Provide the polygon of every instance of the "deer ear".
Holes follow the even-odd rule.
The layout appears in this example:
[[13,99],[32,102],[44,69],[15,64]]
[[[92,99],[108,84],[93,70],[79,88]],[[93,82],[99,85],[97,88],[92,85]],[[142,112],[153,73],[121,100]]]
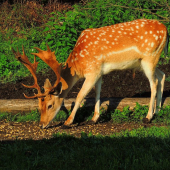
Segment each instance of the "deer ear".
[[60,95],[62,92],[62,83],[60,81],[57,86],[56,86],[54,90],[56,91],[52,94],[56,95]]
[[44,87],[45,91],[50,90],[48,89],[52,88],[52,86],[49,80],[50,79],[46,79],[44,85]]

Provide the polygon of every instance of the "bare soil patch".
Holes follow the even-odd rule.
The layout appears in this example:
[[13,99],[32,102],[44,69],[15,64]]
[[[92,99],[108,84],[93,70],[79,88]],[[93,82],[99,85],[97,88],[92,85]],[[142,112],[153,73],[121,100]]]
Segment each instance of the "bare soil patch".
[[[102,123],[95,124],[91,125],[77,126],[77,124],[73,124],[70,129],[61,129],[60,123],[58,122],[52,123],[50,127],[47,129],[42,129],[38,126],[38,122],[25,122],[21,123],[13,122],[5,122],[1,121],[0,124],[0,141],[9,140],[14,140],[18,139],[19,140],[26,140],[30,139],[37,140],[41,140],[45,138],[48,139],[53,138],[53,134],[58,133],[65,133],[71,135],[75,137],[81,137],[82,132],[89,133],[93,135],[99,135],[97,134],[108,136],[112,134],[113,133],[122,131],[127,130],[131,130],[143,127],[145,128],[154,126],[156,124],[146,124],[148,125],[141,123],[128,123],[116,124],[111,121]],[[162,124],[157,124],[157,126],[165,126]]]

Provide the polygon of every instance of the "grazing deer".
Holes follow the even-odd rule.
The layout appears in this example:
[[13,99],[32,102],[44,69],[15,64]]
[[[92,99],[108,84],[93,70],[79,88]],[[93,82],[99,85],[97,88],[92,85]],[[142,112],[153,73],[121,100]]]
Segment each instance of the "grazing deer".
[[[35,48],[40,53],[32,53],[33,55],[38,57],[51,67],[57,77],[57,79],[53,86],[47,78],[44,84],[44,92],[43,94],[37,82],[36,71],[38,62],[30,63],[23,49],[23,55],[18,52],[13,51],[17,59],[27,67],[33,76],[35,82],[33,86],[24,86],[28,88],[37,88],[38,93],[31,97],[24,96],[27,98],[38,98],[39,102],[39,108],[41,112],[40,126],[43,128],[47,128],[50,123],[59,111],[64,99],[70,90],[77,81],[82,78],[85,78],[84,84],[77,96],[75,104],[71,114],[65,122],[63,126],[68,126],[72,124],[77,110],[82,101],[92,88],[94,85],[96,93],[94,115],[92,118],[91,123],[96,123],[99,117],[100,95],[102,79],[102,76],[114,70],[121,70],[130,69],[134,70],[138,69],[143,71],[150,82],[151,96],[149,110],[144,122],[150,122],[154,113],[158,112],[158,109],[161,105],[162,96],[165,78],[165,74],[156,67],[162,51],[166,54],[168,50],[168,42],[169,44],[167,28],[162,24],[156,20],[139,19],[129,22],[121,23],[94,29],[87,29],[82,32],[73,50],[70,54],[64,66],[58,63],[54,54],[47,45],[47,51],[44,51],[36,47]],[[154,104],[156,97],[156,105]]]

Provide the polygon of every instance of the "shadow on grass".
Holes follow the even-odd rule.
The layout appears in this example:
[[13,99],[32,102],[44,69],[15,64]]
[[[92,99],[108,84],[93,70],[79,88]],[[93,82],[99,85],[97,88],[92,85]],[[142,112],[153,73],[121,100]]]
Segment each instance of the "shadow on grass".
[[[0,142],[0,169],[6,170],[9,169],[15,170],[38,169],[45,169],[70,170],[74,169],[79,170],[79,169],[84,170],[99,169],[103,170],[132,169],[136,170],[159,169],[157,170],[164,169],[164,170],[169,169],[170,165],[170,144],[169,131],[167,137],[162,137],[161,138],[161,133],[165,130],[158,130],[160,129],[155,127],[146,133],[144,129],[140,129],[135,131],[127,132],[122,135],[117,135],[115,134],[109,137],[107,136],[92,136],[82,133],[81,138],[77,138],[64,134],[55,134],[53,138],[48,140],[46,139],[38,141],[31,140],[23,141],[25,140],[5,141]],[[160,135],[156,136],[152,135],[157,131]]]

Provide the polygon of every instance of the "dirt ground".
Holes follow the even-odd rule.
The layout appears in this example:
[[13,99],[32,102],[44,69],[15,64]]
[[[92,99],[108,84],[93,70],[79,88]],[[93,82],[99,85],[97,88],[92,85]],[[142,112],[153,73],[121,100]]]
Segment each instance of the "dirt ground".
[[[0,121],[0,140],[29,139],[39,140],[45,138],[49,138],[53,137],[53,134],[59,132],[63,133],[63,132],[67,133],[76,137],[80,137],[83,131],[87,133],[91,132],[93,134],[97,134],[99,133],[103,135],[108,135],[114,132],[118,132],[122,130],[138,128],[144,126],[144,127],[153,126],[153,124],[146,125],[142,123],[131,123],[115,124],[111,121],[100,123],[93,125],[88,125],[78,126],[78,124],[73,124],[70,129],[61,129],[61,125],[54,121],[48,129],[42,129],[38,126],[38,122],[28,122],[22,123],[10,122]],[[132,75],[132,71],[128,70],[129,71],[116,71],[104,76],[103,75],[103,80],[101,93],[101,97],[150,97],[150,90],[149,83],[147,79],[144,74],[140,72],[136,72],[135,79],[133,79]],[[23,92],[27,94],[28,96],[34,94],[32,89],[29,90],[22,86],[21,83],[27,84],[28,85],[32,83],[32,77],[27,77],[15,83],[8,83],[0,86],[0,99],[24,99]],[[39,83],[43,86],[44,80],[48,77],[53,83],[55,80],[55,76],[52,71],[48,71],[47,75],[38,74]],[[70,92],[66,98],[72,98],[76,97],[82,85],[83,80],[77,83]],[[163,65],[159,67],[166,75],[166,77],[170,77],[170,64],[166,64],[168,65]],[[164,97],[170,96],[170,82],[166,80],[164,91]],[[95,97],[95,93],[93,89],[86,97]]]
[[[48,129],[42,129],[38,126],[38,122],[26,122],[22,123],[12,122],[8,122],[0,121],[0,141],[8,141],[17,139],[18,140],[30,140],[28,139],[37,140],[48,139],[53,138],[53,134],[58,133],[66,133],[75,137],[81,137],[81,133],[84,132],[88,134],[89,132],[93,135],[101,134],[102,135],[108,136],[116,132],[118,132],[126,130],[131,130],[143,127],[145,128],[149,127],[154,126],[154,124],[132,123],[128,123],[116,124],[111,121],[90,125],[88,125],[78,126],[78,124],[74,124],[68,129],[62,129],[59,122],[57,123],[52,123]],[[164,126],[163,124],[159,124],[156,126]]]

